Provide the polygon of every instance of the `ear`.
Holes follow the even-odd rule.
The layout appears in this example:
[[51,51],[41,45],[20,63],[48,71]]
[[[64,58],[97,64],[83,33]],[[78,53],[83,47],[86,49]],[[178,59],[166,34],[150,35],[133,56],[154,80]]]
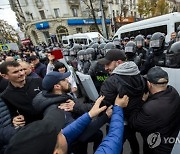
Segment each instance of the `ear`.
[[8,80],[9,78],[7,77],[9,76],[5,74],[1,74],[2,77]]
[[61,86],[59,84],[55,84],[54,87],[54,89],[59,89]]
[[118,65],[123,63],[123,61],[121,60],[119,60],[117,61]]
[[57,150],[59,149],[55,149],[53,153],[54,154],[59,154],[61,153]]

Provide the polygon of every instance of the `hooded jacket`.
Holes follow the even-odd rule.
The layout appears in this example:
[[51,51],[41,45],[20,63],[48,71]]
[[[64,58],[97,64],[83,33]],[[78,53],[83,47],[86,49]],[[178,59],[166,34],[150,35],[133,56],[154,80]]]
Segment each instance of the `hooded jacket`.
[[145,83],[139,72],[138,66],[133,62],[132,61],[128,61],[118,65],[114,70],[112,73],[112,74],[103,84],[101,88],[101,95],[103,95],[105,96],[104,103],[109,106],[109,105],[114,104],[115,99],[118,94],[121,98],[124,95],[128,95],[129,97],[129,102],[127,108],[124,109],[125,118],[129,118],[130,113],[136,108],[137,104],[141,102],[141,99],[143,95],[144,91]]

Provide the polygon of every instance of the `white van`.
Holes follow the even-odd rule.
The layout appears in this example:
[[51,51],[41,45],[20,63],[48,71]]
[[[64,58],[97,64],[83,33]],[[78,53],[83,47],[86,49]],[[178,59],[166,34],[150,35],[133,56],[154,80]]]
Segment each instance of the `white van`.
[[91,32],[87,33],[79,33],[67,36],[63,36],[62,38],[63,46],[71,45],[70,44],[72,40],[74,44],[88,45],[93,42],[96,43],[100,41],[100,43],[105,42],[106,40],[100,33],[96,32]]
[[166,36],[166,42],[168,42],[170,41],[170,37],[172,32],[176,32],[177,28],[180,24],[180,14],[179,12],[175,12],[173,13],[167,14],[151,18],[136,22],[125,25],[120,27],[117,31],[114,36],[114,38],[119,38],[123,39],[125,37],[138,36],[136,35],[141,34],[145,36],[151,34],[151,35],[156,32],[161,32],[165,34]]
[[62,36],[62,43],[64,47],[66,47],[71,44],[71,41],[73,44],[73,35],[69,35],[67,36]]

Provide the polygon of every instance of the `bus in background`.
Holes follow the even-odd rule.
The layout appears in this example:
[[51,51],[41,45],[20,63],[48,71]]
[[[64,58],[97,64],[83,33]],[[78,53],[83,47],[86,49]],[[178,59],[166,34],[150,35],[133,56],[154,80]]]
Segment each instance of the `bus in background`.
[[62,38],[63,46],[66,47],[66,46],[71,44],[71,41],[75,44],[88,45],[93,42],[95,43],[99,42],[102,43],[107,41],[100,33],[96,32],[89,32],[87,33],[79,33],[67,36],[63,36]]
[[170,41],[170,37],[172,32],[176,32],[177,28],[180,24],[180,14],[179,12],[175,12],[173,13],[172,13],[164,15],[151,18],[140,21],[125,25],[119,28],[115,34],[113,38],[113,39],[118,38],[122,39],[125,37],[129,37],[134,36],[134,37],[140,34],[146,36],[150,34],[152,35],[153,33],[157,32],[161,32],[165,34],[166,38],[166,42],[168,42]]

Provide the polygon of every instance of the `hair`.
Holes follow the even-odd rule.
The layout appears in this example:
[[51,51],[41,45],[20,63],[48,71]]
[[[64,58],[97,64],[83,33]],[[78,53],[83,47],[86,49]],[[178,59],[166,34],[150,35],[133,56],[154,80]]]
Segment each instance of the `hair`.
[[0,73],[3,74],[7,74],[9,70],[8,71],[8,67],[17,67],[21,65],[16,61],[6,61],[0,64]]
[[53,71],[59,72],[58,69],[61,68],[65,68],[65,72],[67,72],[67,69],[65,65],[61,62],[56,62],[54,65],[54,67]]

